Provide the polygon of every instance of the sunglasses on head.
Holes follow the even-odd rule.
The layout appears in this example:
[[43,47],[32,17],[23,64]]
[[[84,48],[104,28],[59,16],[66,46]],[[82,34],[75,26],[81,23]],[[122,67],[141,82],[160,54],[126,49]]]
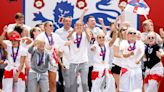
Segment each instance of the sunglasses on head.
[[148,39],[155,39],[155,37],[148,37]]
[[136,32],[128,32],[128,34],[133,35],[131,34],[136,35]]
[[99,36],[98,39],[102,39],[103,38],[104,39],[106,37],[102,36]]

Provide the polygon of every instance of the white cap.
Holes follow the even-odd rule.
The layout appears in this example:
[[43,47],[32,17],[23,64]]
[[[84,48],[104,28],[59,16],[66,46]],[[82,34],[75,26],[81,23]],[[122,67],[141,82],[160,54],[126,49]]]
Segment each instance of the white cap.
[[128,33],[129,32],[136,32],[137,34],[137,29],[132,27],[129,27],[127,30],[127,35]]

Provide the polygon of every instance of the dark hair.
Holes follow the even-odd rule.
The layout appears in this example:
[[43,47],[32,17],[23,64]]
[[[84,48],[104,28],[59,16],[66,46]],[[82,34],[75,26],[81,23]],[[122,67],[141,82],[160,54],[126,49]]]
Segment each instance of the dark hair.
[[65,16],[62,22],[64,22],[66,18],[70,19],[72,23],[72,18],[69,16]]
[[14,31],[18,32],[20,35],[22,35],[20,34],[24,31],[23,30],[22,26],[15,26]]
[[111,26],[115,24],[116,23],[112,22],[108,25]]
[[23,14],[19,12],[17,14],[16,12],[15,19],[24,18]]
[[35,27],[31,29],[30,32],[30,37],[34,39],[34,36],[33,31],[34,33],[37,29],[37,27]]
[[39,26],[44,24],[40,23],[38,24],[36,24],[35,27],[39,27]]
[[71,20],[71,17],[69,16],[65,16],[64,19],[66,18],[70,18]]
[[117,35],[118,37],[117,32],[118,30],[117,29],[112,31],[111,31],[110,36],[112,39],[114,35]]
[[110,35],[111,39],[113,37],[114,31],[112,31]]
[[87,22],[88,22],[90,18],[96,18],[93,16],[88,16],[87,18]]

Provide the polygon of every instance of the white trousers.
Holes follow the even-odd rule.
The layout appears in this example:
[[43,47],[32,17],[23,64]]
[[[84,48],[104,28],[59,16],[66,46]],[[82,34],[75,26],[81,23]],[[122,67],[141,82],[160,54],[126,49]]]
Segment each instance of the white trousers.
[[115,81],[113,75],[111,73],[107,72],[107,69],[106,72],[103,76],[99,76],[94,80],[92,80],[92,87],[91,92],[115,92]]
[[145,76],[146,74],[144,84],[144,88],[145,92],[158,92],[158,89],[159,83],[161,80],[163,76],[164,70],[163,72],[163,67],[161,62],[158,63],[150,69],[146,69]]
[[13,92],[14,89],[14,92],[25,92],[25,81],[23,81],[23,80],[19,78],[18,81],[19,82],[13,82],[13,78],[6,78],[8,79],[3,79],[3,85],[2,92]]
[[13,76],[14,76],[15,76],[16,72],[16,70],[13,70],[13,74],[14,75],[9,78],[7,78],[3,77],[2,86],[3,84],[2,92],[14,92],[12,91],[17,92],[25,92],[25,80],[23,80],[20,78],[19,77],[17,82],[14,82]]
[[142,92],[142,84],[143,82],[142,77],[142,73],[141,68],[137,67],[139,68],[129,69],[122,68],[121,71],[119,85],[119,92]]

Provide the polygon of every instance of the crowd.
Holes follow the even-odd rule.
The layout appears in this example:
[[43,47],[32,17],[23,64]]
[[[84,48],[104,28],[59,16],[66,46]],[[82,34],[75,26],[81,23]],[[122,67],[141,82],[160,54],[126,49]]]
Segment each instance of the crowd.
[[[160,35],[154,31],[153,21],[150,19],[145,20],[142,24],[143,32],[139,31],[135,28],[131,27],[129,22],[123,20],[124,12],[123,14],[124,4],[120,3],[120,8],[122,12],[115,22],[110,23],[109,26],[110,31],[107,31],[106,25],[104,25],[103,19],[99,18],[99,22],[103,28],[96,27],[96,22],[94,16],[89,16],[86,23],[83,23],[83,18],[88,9],[85,9],[81,15],[80,19],[76,22],[73,28],[71,27],[72,21],[69,16],[64,17],[63,23],[63,27],[60,28],[54,31],[53,23],[49,21],[35,25],[36,26],[32,28],[24,24],[24,16],[20,13],[16,13],[15,18],[15,23],[4,27],[3,32],[0,38],[0,75],[2,82],[2,92],[78,92],[79,83],[79,79],[81,80],[82,92],[158,92],[158,88],[161,80],[164,74],[164,70],[161,61],[161,57],[164,56],[163,46],[164,38],[164,31],[161,27],[160,31]],[[63,78],[63,81],[60,79]]]

